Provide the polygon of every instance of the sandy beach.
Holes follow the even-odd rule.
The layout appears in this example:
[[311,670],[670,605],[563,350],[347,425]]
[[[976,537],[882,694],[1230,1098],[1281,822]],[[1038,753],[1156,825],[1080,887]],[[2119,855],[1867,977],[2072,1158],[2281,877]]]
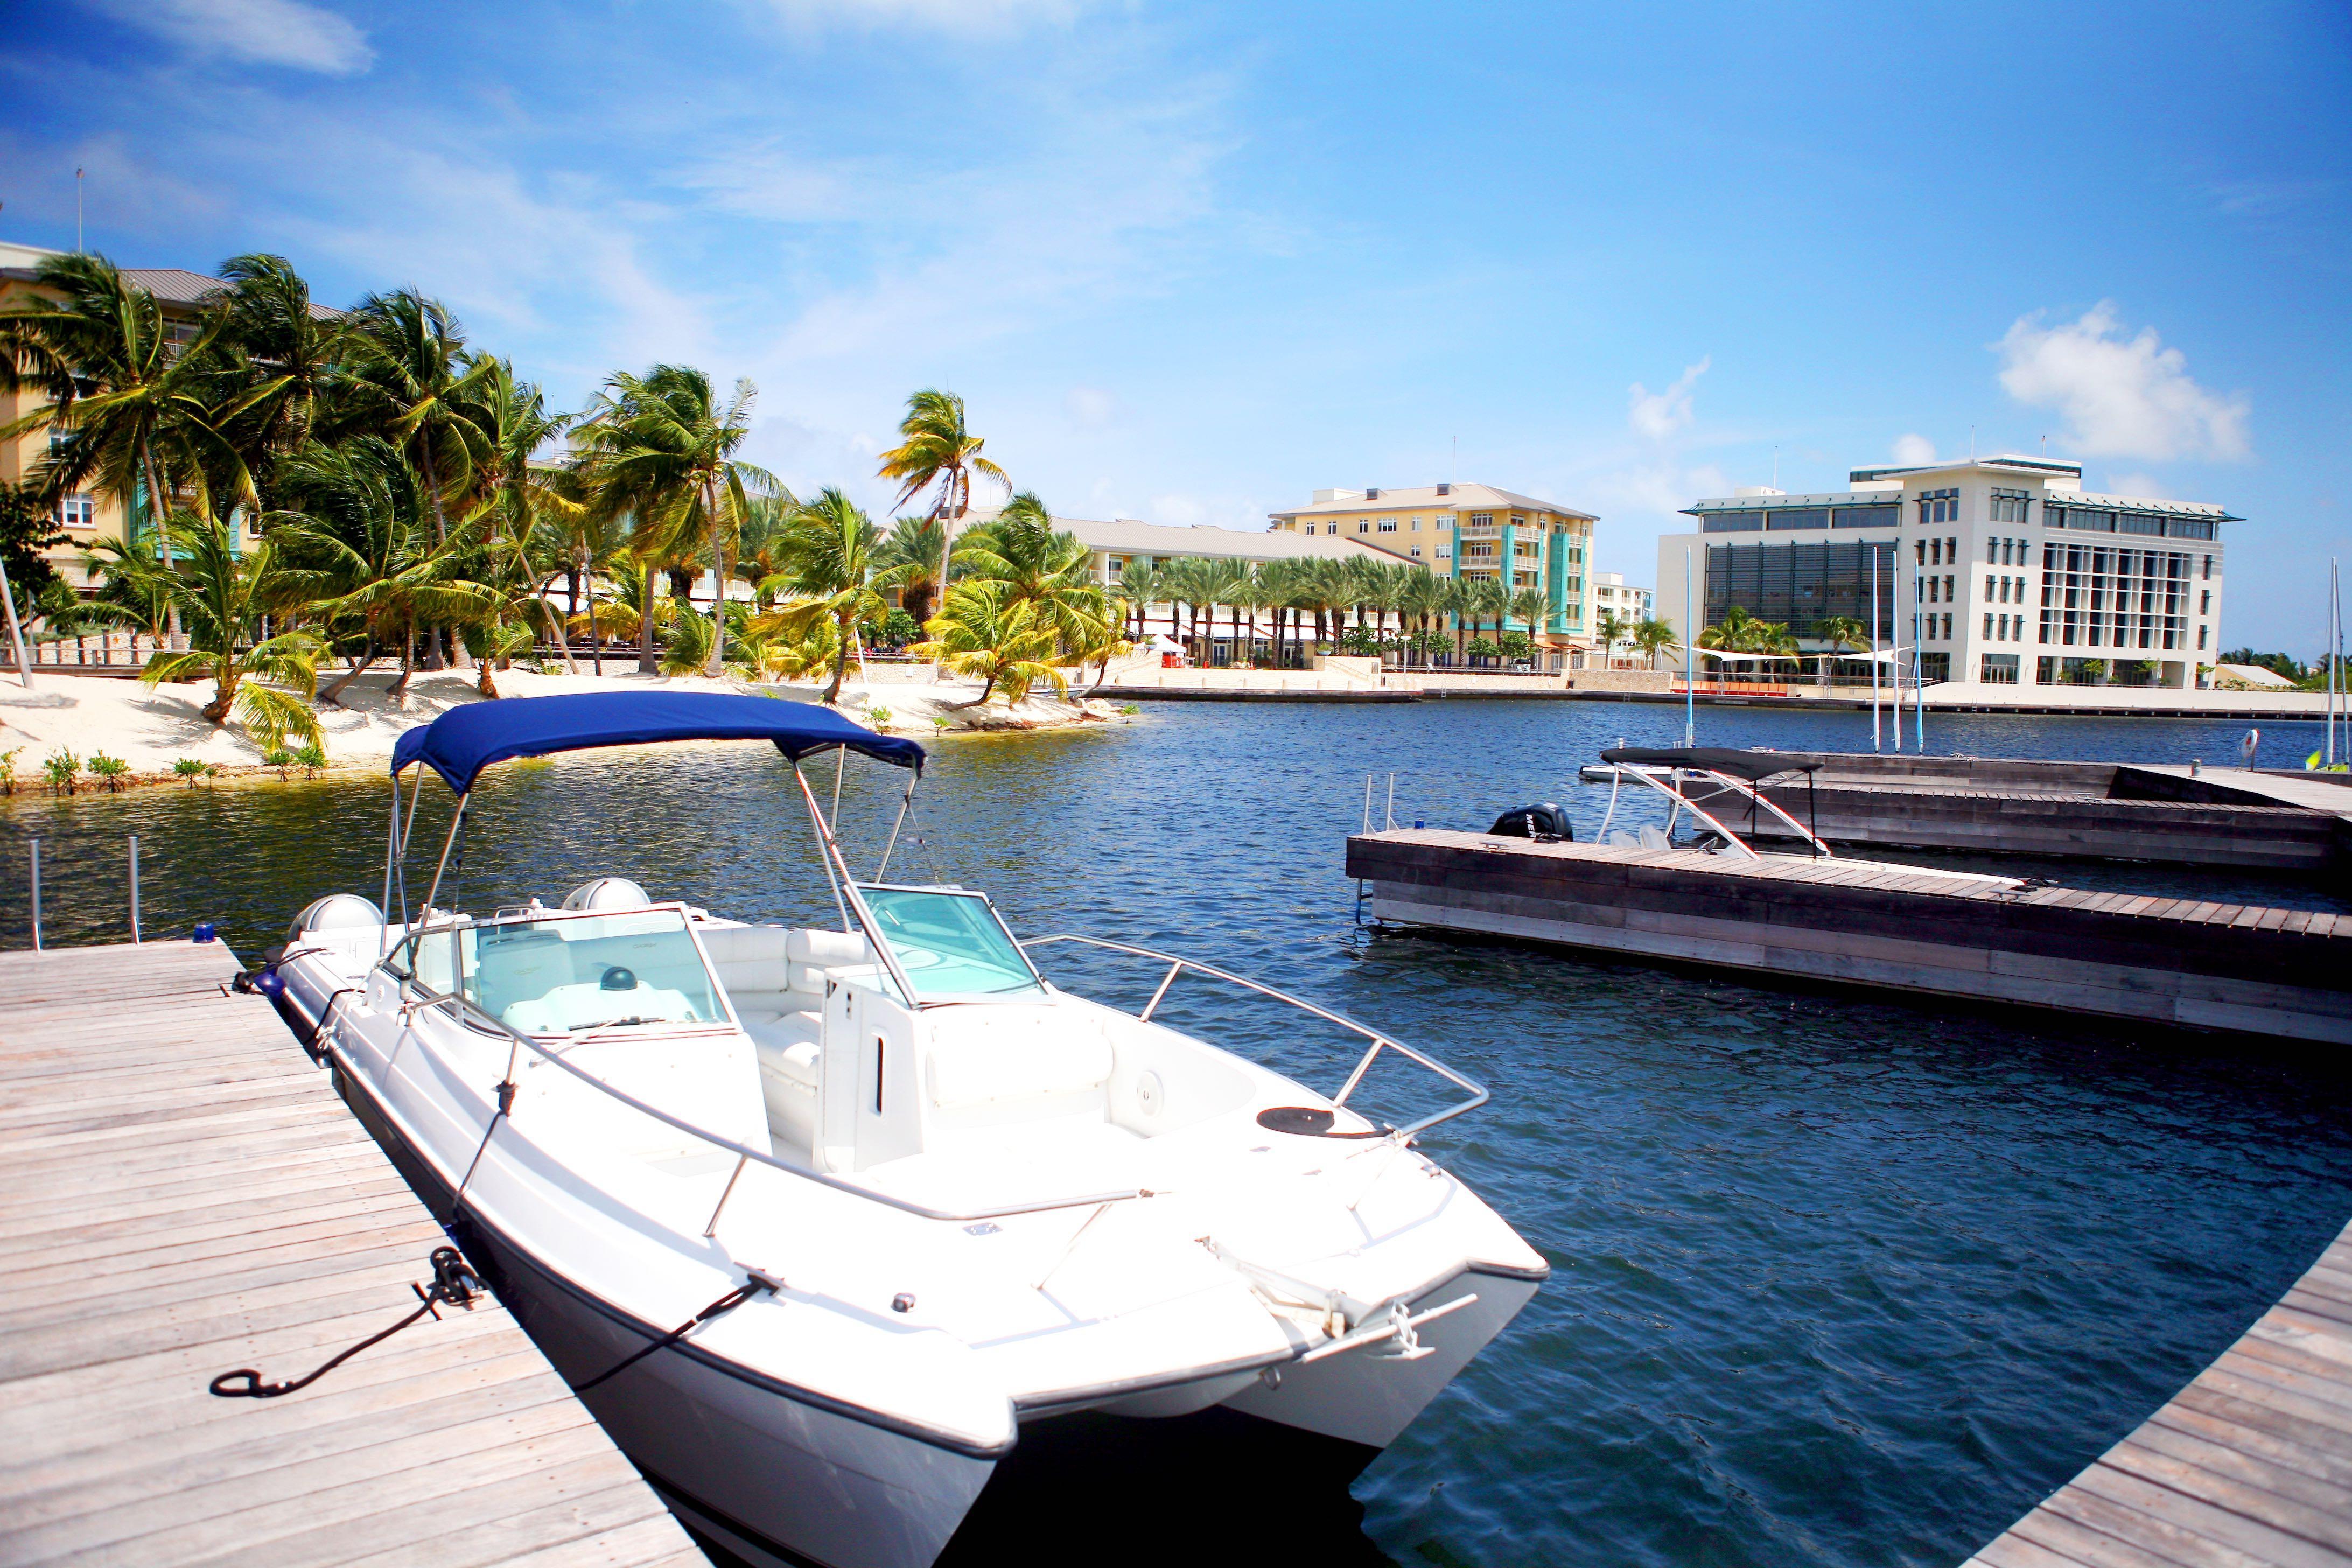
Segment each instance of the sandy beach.
[[[86,761],[101,752],[127,763],[133,783],[168,776],[177,760],[190,757],[232,773],[263,769],[262,750],[235,723],[215,727],[200,714],[214,691],[210,682],[149,686],[134,680],[35,673],[36,689],[27,691],[10,676],[0,686],[0,752],[12,752],[17,788],[33,787],[45,759],[63,749]],[[1001,731],[1048,729],[1120,721],[1119,710],[1108,701],[1055,701],[1049,691],[1012,707],[953,708],[979,695],[976,684],[845,685],[839,706],[844,714],[873,727],[921,739]],[[457,706],[480,700],[473,670],[418,674],[399,700],[388,694],[394,671],[363,677],[342,692],[341,706],[316,706],[331,767],[383,766],[400,733]],[[506,670],[495,677],[503,699],[656,687],[683,690],[766,692],[789,700],[816,701],[823,689],[813,685],[755,685],[729,679],[674,678],[615,672],[600,677]],[[80,788],[98,783],[85,773]]]

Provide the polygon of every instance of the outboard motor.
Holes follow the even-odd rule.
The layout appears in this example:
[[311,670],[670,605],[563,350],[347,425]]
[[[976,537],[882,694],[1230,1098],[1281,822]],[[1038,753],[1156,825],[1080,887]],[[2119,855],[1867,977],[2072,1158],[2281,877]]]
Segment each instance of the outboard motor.
[[1547,803],[1514,808],[1501,815],[1487,832],[1491,836],[1529,838],[1537,842],[1573,841],[1572,826],[1564,809],[1557,804]]
[[652,901],[639,884],[624,878],[607,877],[594,879],[575,889],[565,897],[562,908],[568,911],[586,911],[601,910],[642,908]]
[[383,925],[383,916],[373,900],[358,894],[338,893],[317,900],[301,910],[291,922],[287,934],[287,946],[298,945],[306,934],[336,931],[374,930]]

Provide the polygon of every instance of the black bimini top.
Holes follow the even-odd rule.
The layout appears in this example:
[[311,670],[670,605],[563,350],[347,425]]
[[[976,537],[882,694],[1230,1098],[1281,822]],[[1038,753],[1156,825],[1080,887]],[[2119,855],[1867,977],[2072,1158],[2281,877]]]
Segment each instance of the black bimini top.
[[876,733],[817,704],[730,693],[651,690],[577,694],[480,701],[455,709],[399,736],[390,767],[394,775],[420,762],[435,769],[454,792],[465,794],[484,768],[507,759],[586,749],[697,739],[768,740],[794,763],[812,753],[841,747],[919,772],[926,753],[915,742]]
[[1745,779],[1751,784],[1780,773],[1793,772],[1812,773],[1823,764],[1817,763],[1799,763],[1776,753],[1731,748],[1618,748],[1602,751],[1601,761],[1612,763],[1700,769]]

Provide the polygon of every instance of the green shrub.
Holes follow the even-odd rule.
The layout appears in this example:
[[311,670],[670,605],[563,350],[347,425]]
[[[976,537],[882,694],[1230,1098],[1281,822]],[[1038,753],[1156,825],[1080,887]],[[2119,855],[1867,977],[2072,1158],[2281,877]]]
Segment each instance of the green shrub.
[[0,795],[13,795],[16,781],[15,767],[15,758],[25,748],[19,747],[0,752]]
[[931,721],[935,729],[943,731],[951,729],[955,727],[955,721],[940,716],[934,716]]
[[886,727],[892,721],[893,714],[887,707],[873,706],[867,710],[866,718],[869,726],[878,730]]
[[285,747],[279,746],[265,751],[262,760],[265,764],[278,768],[282,781],[289,776],[289,771],[295,762],[294,754]]
[[69,750],[62,749],[43,760],[43,771],[52,789],[70,794],[74,792],[76,776],[81,769],[81,760]]
[[110,756],[100,751],[93,753],[87,763],[88,771],[100,779],[110,790],[118,790],[129,770],[127,762],[123,759]]
[[197,777],[205,775],[208,772],[208,764],[198,759],[191,757],[180,757],[173,763],[173,773],[186,781],[190,788]]
[[1139,704],[1129,702],[1119,705],[1118,711],[1124,715],[1130,716],[1139,715],[1142,710]]
[[328,765],[328,761],[323,746],[312,742],[292,752],[291,761],[304,768],[307,777],[315,777],[317,773]]

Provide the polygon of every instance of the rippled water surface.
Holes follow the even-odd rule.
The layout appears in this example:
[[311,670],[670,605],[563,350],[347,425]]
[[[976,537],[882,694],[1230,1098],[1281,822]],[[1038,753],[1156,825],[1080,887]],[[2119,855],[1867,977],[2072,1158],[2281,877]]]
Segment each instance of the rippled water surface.
[[[2329,1063],[2283,1048],[1802,989],[1356,928],[1341,841],[1361,815],[1365,774],[1398,772],[1398,816],[1480,827],[1502,806],[1557,798],[1596,825],[1601,795],[1571,781],[1602,744],[1676,742],[1681,714],[1632,704],[1438,702],[1377,709],[1160,705],[1117,730],[962,741],[936,747],[917,843],[898,868],[990,889],[1023,935],[1076,929],[1171,947],[1286,985],[1421,1043],[1495,1087],[1495,1104],[1431,1138],[1431,1152],[1472,1183],[1550,1258],[1555,1274],[1515,1324],[1355,1486],[1363,1538],[1331,1542],[1334,1557],[1448,1564],[1955,1564],[2170,1395],[2285,1288],[2352,1211],[2347,1079]],[[581,756],[503,773],[486,784],[464,874],[468,904],[546,895],[605,871],[747,918],[820,916],[828,905],[782,764],[745,746]],[[151,930],[215,917],[249,951],[321,890],[378,890],[386,791],[346,781],[0,803],[0,944],[25,944],[24,837],[44,837],[52,942],[120,939],[124,835],[142,834]],[[1931,717],[1933,751],[2155,762],[2233,756],[2239,725]],[[1202,994],[1180,1017],[1330,1087],[1338,1049]],[[1866,748],[1866,716],[1703,712],[1703,742]],[[851,768],[842,811],[854,859],[877,849],[897,780]],[[2266,743],[2301,755],[2312,740],[2280,725]],[[419,822],[446,819],[437,785]]]

